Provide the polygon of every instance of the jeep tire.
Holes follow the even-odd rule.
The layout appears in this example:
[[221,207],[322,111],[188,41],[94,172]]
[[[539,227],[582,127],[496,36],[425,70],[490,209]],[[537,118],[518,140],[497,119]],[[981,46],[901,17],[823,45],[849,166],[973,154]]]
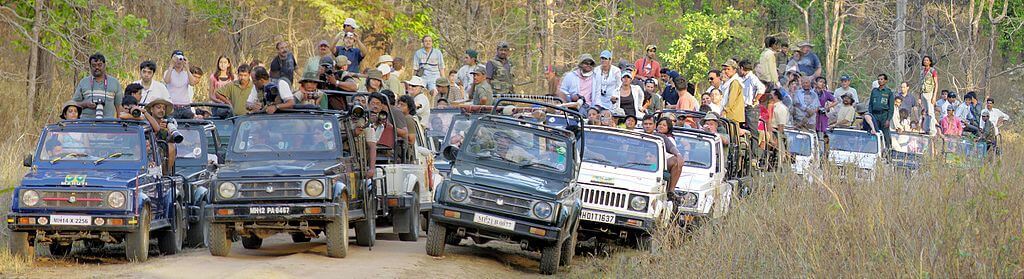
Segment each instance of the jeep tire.
[[444,256],[445,250],[445,246],[448,241],[448,237],[447,228],[438,224],[432,219],[430,219],[428,227],[426,250],[427,254],[434,257],[440,257]]
[[343,193],[337,202],[339,205],[340,216],[335,218],[335,220],[327,223],[324,231],[327,247],[327,256],[334,258],[343,258],[347,257],[349,237],[348,233],[349,229],[348,206],[348,193]]
[[168,255],[173,255],[179,253],[182,249],[183,243],[185,236],[187,224],[184,217],[184,210],[181,205],[176,205],[174,211],[175,216],[172,220],[171,226],[158,235],[158,245],[161,253]]
[[33,246],[29,239],[29,232],[11,232],[9,240],[9,247],[10,253],[14,256],[31,261],[35,255],[35,251]]
[[70,256],[73,248],[73,244],[62,244],[55,242],[49,244],[49,250],[52,257],[58,258],[62,258]]
[[570,232],[571,236],[562,245],[561,250],[562,248],[559,266],[570,266],[576,253],[576,252],[578,229],[579,224],[577,223]]
[[230,252],[232,244],[232,239],[228,236],[227,225],[223,224],[209,224],[208,247],[212,256],[227,256]]
[[420,222],[419,201],[419,192],[413,192],[413,205],[409,208],[405,210],[404,214],[398,218],[404,218],[408,220],[409,228],[409,232],[401,233],[398,234],[400,240],[408,242],[414,242],[418,241],[420,227],[419,220]]
[[250,250],[260,249],[262,245],[263,241],[264,240],[256,236],[244,236],[246,237],[242,237],[241,241],[245,249],[252,249]]
[[199,212],[197,217],[197,221],[194,225],[190,225],[186,236],[185,245],[198,248],[208,245],[206,237],[207,237],[209,224],[206,218],[206,213],[204,209],[207,203],[205,200],[199,202]]
[[363,201],[367,204],[365,211],[367,213],[363,221],[356,222],[355,233],[356,231],[356,245],[367,247],[374,244],[376,233],[376,200],[371,196],[366,196],[367,200]]
[[548,275],[552,275],[556,274],[560,265],[562,259],[561,258],[562,247],[567,240],[559,240],[554,244],[544,247],[541,252],[541,256],[539,268],[541,274]]
[[139,215],[139,225],[135,232],[128,233],[124,239],[126,256],[129,261],[136,262],[145,262],[148,258],[149,248],[150,224],[152,217],[148,206],[144,206]]

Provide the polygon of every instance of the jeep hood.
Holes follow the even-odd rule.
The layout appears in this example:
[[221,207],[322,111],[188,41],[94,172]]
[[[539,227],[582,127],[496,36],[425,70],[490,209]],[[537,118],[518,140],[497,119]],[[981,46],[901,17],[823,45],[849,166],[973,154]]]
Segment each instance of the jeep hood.
[[878,157],[876,154],[862,153],[850,152],[846,151],[832,150],[830,153],[830,160],[834,163],[840,166],[847,165],[854,165],[862,169],[875,169],[875,164]]
[[339,165],[339,161],[333,160],[269,160],[265,161],[242,161],[228,162],[219,168],[216,176],[221,179],[228,178],[267,177],[294,176],[315,176],[324,175],[326,171]]
[[605,186],[645,193],[652,193],[665,191],[661,182],[662,172],[653,173],[640,171],[626,168],[619,168],[586,162],[581,164],[580,173],[577,180],[581,183],[586,183],[601,186]]
[[28,172],[22,180],[21,185],[26,186],[64,186],[87,187],[126,187],[130,184],[134,187],[134,181],[139,175],[138,170],[115,170],[105,169],[101,170],[89,169],[39,169]]
[[812,158],[809,156],[794,156],[794,161],[792,165],[792,168],[795,174],[807,174],[812,165]]
[[710,172],[701,172],[689,170],[685,167],[675,187],[676,190],[693,191],[701,191],[712,187],[711,183],[713,178],[710,174]]
[[566,188],[568,183],[549,179],[538,176],[533,176],[526,172],[513,172],[495,168],[491,168],[479,166],[470,168],[454,167],[450,176],[455,181],[469,185],[476,184],[534,196],[559,199]]

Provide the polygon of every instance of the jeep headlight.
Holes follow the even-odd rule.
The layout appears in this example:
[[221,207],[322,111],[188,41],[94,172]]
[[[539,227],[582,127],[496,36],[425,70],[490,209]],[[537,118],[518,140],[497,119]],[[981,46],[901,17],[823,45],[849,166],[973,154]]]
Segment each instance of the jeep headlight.
[[698,201],[698,197],[696,193],[690,192],[676,192],[678,193],[676,194],[680,196],[680,205],[686,207],[694,207],[696,206]]
[[468,197],[468,189],[461,185],[455,184],[450,187],[448,191],[449,197],[452,201],[457,202],[465,202]]
[[228,182],[223,182],[218,185],[218,193],[221,198],[228,199],[234,197],[237,191],[237,188],[234,183]]
[[305,194],[310,197],[318,197],[324,193],[324,184],[320,180],[315,179],[309,180],[305,183],[304,190]]
[[551,217],[553,210],[552,204],[545,202],[538,202],[534,204],[532,211],[535,216],[541,219],[547,219]]
[[27,205],[28,206],[33,206],[37,205],[40,199],[39,196],[38,192],[37,192],[33,190],[28,190],[24,192],[23,192],[21,197],[23,204]]
[[634,211],[645,212],[647,211],[648,203],[648,197],[640,195],[631,195],[629,205],[629,209]]
[[112,208],[121,208],[125,205],[126,197],[124,193],[117,191],[113,192],[110,192],[107,197],[107,204]]

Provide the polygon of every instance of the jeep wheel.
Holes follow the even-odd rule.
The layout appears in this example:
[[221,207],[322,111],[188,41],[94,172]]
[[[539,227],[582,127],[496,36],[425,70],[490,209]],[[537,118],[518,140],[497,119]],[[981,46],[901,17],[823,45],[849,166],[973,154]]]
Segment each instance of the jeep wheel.
[[298,232],[300,233],[291,233],[291,238],[294,244],[295,243],[303,243],[310,242],[312,238],[306,237],[304,233]]
[[572,264],[573,258],[576,253],[577,240],[578,230],[578,224],[570,231],[571,235],[570,238],[562,244],[561,253],[560,266],[569,266]]
[[367,208],[364,212],[368,212],[363,221],[356,222],[356,244],[360,246],[372,246],[374,243],[376,232],[376,201],[371,197],[365,197],[369,200]]
[[444,256],[445,246],[448,241],[447,232],[447,228],[438,224],[433,220],[429,220],[426,248],[427,255],[438,257]]
[[546,275],[551,275],[556,274],[561,261],[561,257],[562,247],[565,241],[566,240],[561,240],[556,243],[543,248],[541,252],[542,253],[540,261],[540,273]]
[[413,191],[413,205],[411,208],[407,209],[404,215],[399,218],[405,218],[408,220],[409,228],[409,232],[405,233],[399,233],[399,240],[409,242],[414,242],[418,241],[420,227],[419,220],[420,222],[419,201],[419,193]]
[[197,248],[207,246],[207,241],[206,237],[208,233],[208,228],[209,224],[205,217],[205,210],[202,209],[207,205],[206,200],[199,202],[199,212],[197,217],[198,221],[194,224],[189,226],[185,243],[190,247],[195,247]]
[[174,255],[181,251],[186,231],[187,224],[184,218],[184,209],[179,205],[175,206],[173,222],[172,222],[171,227],[162,232],[158,236],[158,245],[161,253],[168,255]]
[[223,224],[209,224],[208,245],[211,255],[216,256],[227,256],[230,252],[232,244],[232,241],[227,232],[227,225]]
[[35,255],[35,251],[33,246],[29,239],[29,232],[11,232],[9,240],[9,245],[8,247],[12,255],[31,261]]
[[62,258],[70,256],[72,251],[72,244],[60,244],[56,242],[49,244],[49,250],[52,257],[58,258]]
[[127,260],[135,262],[142,262],[148,259],[149,248],[150,224],[152,218],[149,207],[145,205],[142,209],[139,215],[139,224],[135,232],[128,233],[125,238],[125,249]]
[[348,233],[349,229],[348,206],[348,196],[345,192],[338,202],[341,215],[331,222],[327,223],[324,233],[326,238],[327,248],[327,256],[334,258],[345,258],[347,255],[349,238]]
[[262,245],[263,241],[264,240],[256,236],[249,236],[247,237],[242,237],[241,241],[245,249],[260,249]]

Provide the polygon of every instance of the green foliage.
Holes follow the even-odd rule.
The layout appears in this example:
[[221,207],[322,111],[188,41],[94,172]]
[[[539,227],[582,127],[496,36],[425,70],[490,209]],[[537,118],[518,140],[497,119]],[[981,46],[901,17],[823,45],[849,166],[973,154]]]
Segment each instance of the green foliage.
[[210,26],[210,31],[226,28],[232,24],[233,18],[232,11],[237,8],[225,1],[207,0],[177,0],[178,3],[186,7],[198,17],[207,21]]
[[[1024,0],[1005,0],[1010,1],[1006,19],[998,26],[1001,33],[998,39],[997,43],[1004,56],[1012,63],[1019,63],[1023,62],[1020,53],[1024,53],[1024,28],[1020,28],[1024,23]],[[998,3],[1003,1],[997,1],[996,7],[1000,6]]]
[[385,33],[395,36],[417,36],[430,35],[435,38],[438,38],[436,28],[433,27],[431,16],[432,10],[422,3],[414,2],[410,3],[413,7],[413,13],[408,13],[396,12],[393,20],[386,20],[387,24],[383,29]]
[[682,75],[689,80],[694,81],[700,80],[709,68],[713,68],[720,63],[735,55],[744,58],[752,59],[758,48],[758,40],[754,39],[754,33],[750,26],[755,26],[756,14],[746,13],[729,7],[719,13],[713,13],[709,11],[699,12],[687,12],[673,22],[679,27],[678,33],[668,46],[670,47],[659,55],[664,58],[667,67],[679,70]]

